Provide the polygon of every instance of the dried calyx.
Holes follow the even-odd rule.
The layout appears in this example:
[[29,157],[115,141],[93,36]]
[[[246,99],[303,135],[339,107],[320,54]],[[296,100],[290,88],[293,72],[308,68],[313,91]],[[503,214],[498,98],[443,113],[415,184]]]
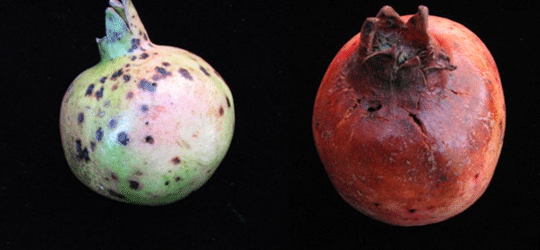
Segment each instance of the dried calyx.
[[421,73],[420,82],[426,85],[426,75],[433,70],[453,70],[457,68],[450,63],[450,59],[445,53],[430,37],[428,33],[428,8],[424,6],[419,6],[418,12],[414,15],[405,23],[391,6],[384,6],[379,12],[376,17],[367,18],[362,27],[361,31],[359,51],[358,51],[360,66],[372,72],[374,72],[378,79],[395,87],[407,86],[419,81],[418,77],[418,69]]

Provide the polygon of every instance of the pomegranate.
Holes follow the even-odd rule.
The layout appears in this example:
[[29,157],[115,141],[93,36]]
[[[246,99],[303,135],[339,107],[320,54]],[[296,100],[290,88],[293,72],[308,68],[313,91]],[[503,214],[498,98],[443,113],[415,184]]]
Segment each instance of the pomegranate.
[[475,34],[459,23],[438,16],[429,16],[427,7],[419,6],[417,14],[400,16],[390,6],[384,6],[375,17],[367,18],[358,34],[345,44],[330,64],[320,86],[315,100],[312,126],[316,147],[322,162],[333,185],[342,198],[355,209],[372,218],[392,225],[407,226],[426,225],[443,221],[464,211],[480,198],[491,181],[502,147],[505,128],[505,103],[499,75],[494,59],[484,44]]

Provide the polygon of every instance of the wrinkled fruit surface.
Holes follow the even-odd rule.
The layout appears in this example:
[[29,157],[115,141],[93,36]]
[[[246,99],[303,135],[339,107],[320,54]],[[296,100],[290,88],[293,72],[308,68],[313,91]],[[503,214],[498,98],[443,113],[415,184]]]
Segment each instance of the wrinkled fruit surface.
[[64,151],[71,170],[81,182],[98,193],[116,200],[133,204],[156,205],[171,203],[183,198],[203,185],[215,171],[226,154],[232,138],[234,123],[234,108],[231,92],[219,74],[203,59],[185,50],[177,48],[152,44],[149,40],[130,1],[121,4],[111,0],[111,5],[121,6],[128,13],[129,35],[135,34],[128,42],[130,47],[126,54],[109,59],[105,58],[97,65],[81,73],[70,86],[64,97],[61,108],[60,127]]
[[390,224],[404,226],[424,225],[443,221],[462,212],[474,203],[483,194],[492,178],[501,150],[505,125],[505,104],[498,70],[491,54],[478,37],[465,27],[451,20],[429,15],[426,7],[421,6],[415,15],[400,16],[390,7],[384,6],[375,18],[368,18],[363,25],[361,31],[343,46],[329,66],[318,91],[314,107],[312,127],[317,150],[333,185],[343,199],[354,208],[371,218]]

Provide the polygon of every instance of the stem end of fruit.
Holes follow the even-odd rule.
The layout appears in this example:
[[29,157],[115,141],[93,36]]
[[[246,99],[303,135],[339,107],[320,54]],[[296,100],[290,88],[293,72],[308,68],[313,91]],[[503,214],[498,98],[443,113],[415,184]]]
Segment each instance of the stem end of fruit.
[[131,1],[132,0],[123,0],[121,4],[118,0],[110,0],[109,4],[112,7],[108,7],[105,12],[106,37],[96,39],[100,53],[102,61],[107,61],[133,52],[140,49],[141,46],[150,42],[145,29]]

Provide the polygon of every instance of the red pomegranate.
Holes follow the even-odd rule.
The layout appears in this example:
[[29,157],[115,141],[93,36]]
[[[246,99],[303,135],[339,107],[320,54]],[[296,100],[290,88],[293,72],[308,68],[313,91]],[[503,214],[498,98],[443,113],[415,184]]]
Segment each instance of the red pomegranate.
[[461,213],[473,204],[483,194],[492,178],[502,147],[505,128],[505,103],[499,75],[495,62],[487,48],[475,34],[459,23],[440,17],[428,15],[428,9],[424,6],[419,6],[417,14],[400,17],[390,6],[384,6],[374,18],[367,18],[358,34],[345,44],[332,61],[322,81],[315,101],[312,127],[317,150],[332,183],[343,199],[354,208],[372,218],[392,225],[413,226],[437,223]]

